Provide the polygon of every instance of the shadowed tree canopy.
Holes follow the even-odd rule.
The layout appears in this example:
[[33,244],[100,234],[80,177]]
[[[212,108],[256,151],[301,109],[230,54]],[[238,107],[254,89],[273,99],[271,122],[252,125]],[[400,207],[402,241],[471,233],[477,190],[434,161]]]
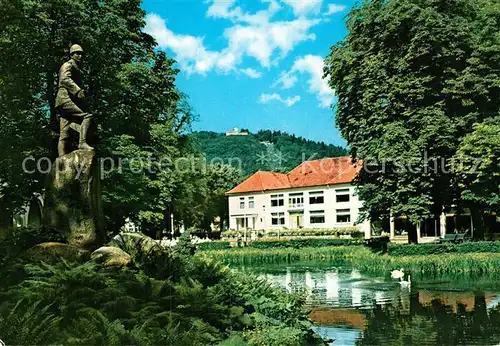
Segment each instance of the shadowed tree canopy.
[[349,13],[347,24],[349,33],[343,41],[333,46],[325,62],[325,75],[338,98],[336,110],[336,123],[347,142],[353,157],[364,160],[366,170],[362,170],[357,182],[360,199],[365,201],[363,215],[374,219],[388,215],[391,210],[396,215],[408,215],[414,222],[441,213],[442,209],[453,205],[475,207],[462,199],[462,188],[457,182],[457,175],[451,168],[450,162],[462,141],[472,130],[474,125],[499,115],[500,99],[500,36],[498,30],[500,26],[500,5],[496,0],[373,0],[364,2]]
[[209,192],[190,175],[180,173],[170,167],[161,166],[166,162],[172,164],[180,157],[194,152],[185,137],[190,128],[194,115],[185,95],[174,85],[178,71],[174,66],[175,61],[156,49],[156,41],[142,30],[145,24],[145,13],[139,0],[65,0],[43,1],[12,0],[1,3],[2,20],[0,24],[0,115],[0,191],[2,210],[7,210],[6,218],[11,215],[37,192],[43,192],[44,174],[29,174],[23,171],[22,161],[31,154],[36,159],[45,156],[52,160],[56,157],[57,124],[54,106],[58,71],[62,63],[69,59],[68,53],[70,45],[77,43],[83,47],[85,55],[82,65],[84,85],[90,108],[98,124],[98,154],[104,161],[103,200],[108,230],[115,233],[126,218],[151,224],[160,229],[164,228],[164,212],[187,215],[186,210],[179,210],[195,203],[194,199]]

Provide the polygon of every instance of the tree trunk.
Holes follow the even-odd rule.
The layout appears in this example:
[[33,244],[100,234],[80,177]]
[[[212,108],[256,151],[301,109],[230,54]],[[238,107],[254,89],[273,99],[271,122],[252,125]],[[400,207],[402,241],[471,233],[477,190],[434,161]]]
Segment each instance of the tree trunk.
[[482,212],[479,208],[475,207],[471,207],[470,209],[472,218],[472,227],[474,228],[469,231],[473,233],[473,239],[476,240],[480,240],[484,239],[484,216]]

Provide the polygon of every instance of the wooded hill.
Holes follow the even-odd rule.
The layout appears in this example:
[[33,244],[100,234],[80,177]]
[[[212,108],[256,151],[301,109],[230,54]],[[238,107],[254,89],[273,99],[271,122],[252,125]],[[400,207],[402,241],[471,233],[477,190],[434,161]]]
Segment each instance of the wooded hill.
[[346,149],[342,147],[309,140],[280,131],[262,130],[256,133],[250,133],[246,136],[227,136],[222,133],[203,131],[191,133],[190,138],[194,146],[206,155],[207,161],[215,163],[219,162],[228,163],[241,169],[241,175],[246,176],[252,174],[259,170],[268,170],[286,172],[292,169],[304,161],[332,157],[348,155]]

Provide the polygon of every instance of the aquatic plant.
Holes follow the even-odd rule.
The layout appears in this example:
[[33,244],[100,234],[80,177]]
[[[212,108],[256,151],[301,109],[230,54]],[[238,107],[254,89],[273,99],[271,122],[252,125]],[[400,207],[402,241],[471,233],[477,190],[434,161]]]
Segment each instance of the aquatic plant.
[[436,255],[396,256],[375,253],[363,246],[336,246],[332,247],[312,248],[303,248],[299,249],[291,248],[266,249],[244,248],[237,248],[228,250],[203,251],[200,255],[218,258],[226,264],[240,264],[289,263],[301,261],[326,261],[336,265],[349,265],[366,272],[385,273],[397,268],[403,268],[412,272],[421,273],[487,273],[500,272],[500,253],[448,253]]

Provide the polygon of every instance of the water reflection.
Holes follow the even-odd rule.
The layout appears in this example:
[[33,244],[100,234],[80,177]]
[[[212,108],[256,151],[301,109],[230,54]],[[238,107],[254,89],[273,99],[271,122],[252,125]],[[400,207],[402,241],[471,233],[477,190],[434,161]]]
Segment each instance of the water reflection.
[[[419,278],[409,286],[403,286],[388,277],[366,276],[357,271],[337,268],[289,267],[269,270],[255,268],[257,273],[289,292],[300,290],[305,292],[307,296],[306,302],[311,308],[311,319],[317,323],[316,331],[327,338],[335,339],[331,345],[496,345],[500,345],[500,282],[489,281],[485,278],[476,279],[469,284],[462,281],[439,278],[427,281],[423,278]],[[487,289],[480,289],[477,284],[479,279]],[[463,289],[468,285],[474,286],[474,290]]]
[[359,311],[366,317],[367,324],[362,328],[362,336],[356,341],[355,345],[380,345],[384,344],[399,345],[497,345],[500,340],[500,312],[498,308],[487,310],[486,295],[482,292],[476,292],[472,299],[472,305],[468,306],[458,301],[455,306],[445,304],[438,298],[434,299],[429,302],[422,299],[418,291],[409,295],[410,299],[410,314],[403,314],[393,307],[378,305],[373,309],[368,309]]
[[274,271],[259,275],[273,283],[277,284],[282,288],[288,292],[294,292],[303,290],[306,294],[307,298],[306,302],[310,305],[325,305],[337,307],[371,307],[374,303],[383,304],[393,303],[397,301],[401,293],[406,291],[396,282],[387,282],[383,277],[363,277],[358,270],[344,271],[340,272],[335,268],[322,271],[302,270],[296,271],[289,267],[284,272]]

